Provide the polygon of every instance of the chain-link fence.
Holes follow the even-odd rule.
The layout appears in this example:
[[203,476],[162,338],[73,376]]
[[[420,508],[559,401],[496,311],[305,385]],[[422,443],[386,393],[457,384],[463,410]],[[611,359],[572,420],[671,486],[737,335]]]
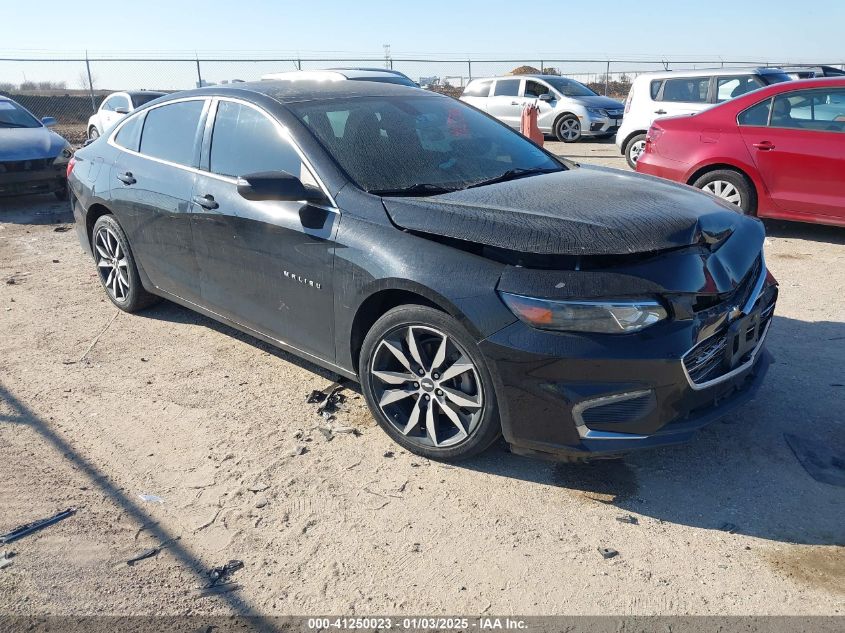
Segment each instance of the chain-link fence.
[[126,90],[149,90],[176,91],[207,85],[257,80],[263,75],[274,72],[342,67],[392,68],[403,72],[424,87],[457,96],[468,82],[474,78],[503,75],[514,72],[545,72],[567,76],[586,84],[598,93],[622,99],[626,96],[632,80],[640,73],[670,69],[715,67],[781,65],[770,61],[737,61],[696,59],[654,60],[538,59],[493,60],[447,59],[297,59],[108,59],[104,58],[48,59],[0,59],[0,94],[10,96],[39,117],[54,116],[59,122],[57,130],[72,142],[80,143],[85,139],[87,119],[95,112],[106,95],[112,92]]

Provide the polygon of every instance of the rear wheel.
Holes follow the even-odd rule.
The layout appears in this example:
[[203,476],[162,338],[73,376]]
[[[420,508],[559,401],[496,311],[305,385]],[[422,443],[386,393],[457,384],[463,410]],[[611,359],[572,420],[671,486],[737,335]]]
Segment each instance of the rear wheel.
[[646,134],[640,133],[631,137],[626,144],[625,149],[625,157],[628,164],[631,169],[636,169],[636,164],[645,149],[646,138]]
[[89,129],[89,139],[91,140],[95,140],[100,136],[99,132],[95,126],[91,126]]
[[115,306],[126,312],[135,312],[158,302],[160,298],[147,292],[142,286],[136,264],[126,236],[118,221],[111,215],[104,215],[97,220],[94,226],[92,237],[92,248],[99,278],[109,298]]
[[756,196],[752,185],[744,175],[734,170],[715,170],[705,174],[694,181],[693,186],[709,193],[739,207],[744,214],[753,214],[756,209]]
[[497,404],[491,376],[473,338],[457,320],[433,308],[410,305],[391,309],[374,324],[365,338],[359,361],[359,376],[363,392],[376,421],[394,441],[412,452],[432,459],[451,460],[470,457],[488,448],[500,433]]
[[577,142],[581,137],[581,125],[578,117],[572,114],[567,114],[558,119],[555,125],[554,132],[557,139],[562,142],[569,143]]

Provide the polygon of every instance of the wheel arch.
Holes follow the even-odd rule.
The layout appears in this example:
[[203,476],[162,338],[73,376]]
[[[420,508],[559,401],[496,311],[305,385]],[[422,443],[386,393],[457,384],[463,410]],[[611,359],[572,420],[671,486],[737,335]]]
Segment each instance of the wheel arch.
[[624,156],[627,152],[627,147],[631,140],[636,136],[642,134],[647,134],[648,130],[634,130],[627,135],[623,140],[620,146],[621,148],[621,152]]
[[563,111],[557,114],[554,119],[552,125],[552,133],[556,130],[558,124],[564,117],[568,116],[572,116],[579,120],[581,120],[576,113],[566,110],[568,111]]
[[93,234],[94,226],[99,218],[105,215],[113,215],[112,211],[104,205],[100,203],[93,203],[88,209],[85,217],[86,219],[86,234],[88,241],[89,251],[93,251]]
[[699,166],[690,171],[685,180],[685,184],[692,186],[694,182],[703,176],[709,173],[722,170],[735,172],[741,176],[747,181],[751,188],[754,199],[754,206],[752,214],[756,215],[759,208],[761,195],[764,191],[762,185],[750,172],[747,168],[732,162],[724,161],[718,161]]
[[404,305],[420,305],[433,308],[451,316],[461,322],[476,339],[480,337],[476,327],[463,313],[459,308],[446,298],[428,288],[412,282],[400,280],[390,280],[387,284],[383,283],[378,288],[374,288],[359,304],[352,321],[349,339],[349,353],[353,368],[357,371],[360,353],[367,334],[377,320],[391,309]]

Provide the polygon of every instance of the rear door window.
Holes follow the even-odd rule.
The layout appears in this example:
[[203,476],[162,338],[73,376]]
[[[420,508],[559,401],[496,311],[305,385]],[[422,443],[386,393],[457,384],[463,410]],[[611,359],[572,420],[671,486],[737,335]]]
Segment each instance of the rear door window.
[[688,78],[673,78],[665,80],[660,96],[658,100],[668,102],[699,103],[706,103],[707,99],[710,80],[710,77],[690,77]]
[[299,155],[286,139],[282,137],[277,127],[264,113],[244,104],[227,101],[219,101],[212,134],[210,157],[210,170],[214,173],[226,176],[235,177],[253,173],[273,171],[284,171],[302,179],[302,162]]
[[519,79],[506,79],[504,80],[497,80],[494,90],[493,96],[518,96],[520,81]]
[[771,109],[772,99],[768,99],[760,103],[756,104],[740,113],[737,119],[739,125],[744,126],[768,126],[769,114]]
[[161,106],[148,111],[144,123],[140,146],[140,153],[156,158],[187,166],[195,166],[197,143],[197,129],[205,104],[204,100],[191,100]]
[[774,98],[770,123],[771,127],[813,130],[820,131],[845,132],[845,89],[828,88],[785,93]]
[[717,77],[716,102],[722,102],[737,97],[764,86],[763,82],[758,76],[752,75],[745,75],[741,76]]

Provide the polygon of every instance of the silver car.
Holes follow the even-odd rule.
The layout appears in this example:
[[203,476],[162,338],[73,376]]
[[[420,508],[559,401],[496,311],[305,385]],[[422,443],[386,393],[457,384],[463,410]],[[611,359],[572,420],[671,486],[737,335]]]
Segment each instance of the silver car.
[[468,84],[460,99],[488,113],[515,129],[519,130],[522,110],[527,104],[536,104],[539,108],[538,125],[543,134],[553,134],[558,140],[569,143],[578,141],[583,137],[609,137],[616,133],[622,121],[624,106],[621,102],[598,95],[585,85],[571,79],[554,75],[521,75],[473,80]]

